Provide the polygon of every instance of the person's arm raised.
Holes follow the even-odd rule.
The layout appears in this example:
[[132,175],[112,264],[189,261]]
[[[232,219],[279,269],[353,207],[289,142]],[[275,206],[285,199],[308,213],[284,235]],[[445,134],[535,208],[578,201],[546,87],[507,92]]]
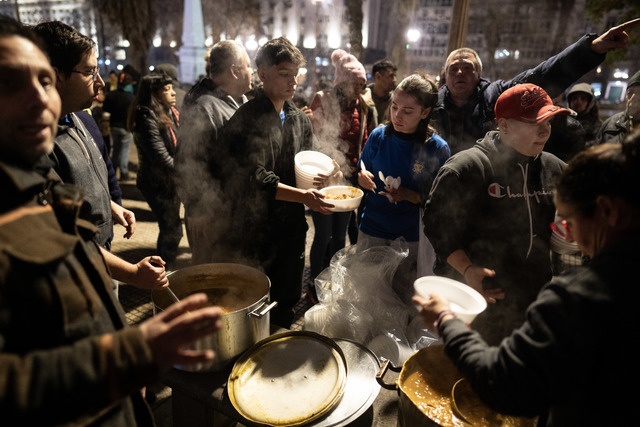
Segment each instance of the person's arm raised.
[[637,18],[617,26],[613,27],[603,34],[592,41],[591,47],[594,52],[602,54],[618,49],[624,48],[628,45],[630,38],[626,31],[632,28],[640,23],[640,18]]

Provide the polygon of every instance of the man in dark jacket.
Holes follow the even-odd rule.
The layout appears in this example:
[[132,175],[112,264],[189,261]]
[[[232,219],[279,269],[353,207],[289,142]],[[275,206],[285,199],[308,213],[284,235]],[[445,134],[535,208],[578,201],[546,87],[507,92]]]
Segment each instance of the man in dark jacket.
[[567,93],[567,106],[577,113],[576,118],[581,124],[585,132],[583,148],[594,143],[595,134],[600,127],[602,123],[600,116],[598,105],[593,86],[589,83],[581,82],[572,86]]
[[226,195],[223,191],[221,179],[233,171],[227,172],[228,157],[224,151],[220,139],[222,128],[239,107],[247,101],[245,94],[251,89],[252,73],[251,61],[245,48],[241,43],[231,40],[224,40],[214,44],[210,51],[207,64],[208,76],[196,83],[188,93],[183,106],[182,123],[180,130],[174,163],[176,172],[177,190],[185,209],[185,223],[193,264],[212,262],[233,262],[236,255],[232,247],[227,243],[230,237],[236,237],[229,230],[229,222],[233,214],[229,200],[234,195]]
[[62,99],[62,117],[58,129],[55,148],[50,156],[54,162],[54,168],[64,182],[78,185],[84,191],[85,203],[82,208],[81,216],[90,221],[101,230],[96,239],[100,245],[109,250],[113,235],[114,220],[126,228],[126,238],[131,237],[135,229],[135,215],[111,199],[107,166],[92,136],[82,120],[74,113],[90,107],[99,89],[105,86],[99,74],[94,49],[96,44],[88,37],[84,36],[68,25],[58,21],[48,21],[40,23],[34,27],[35,32],[45,41],[47,51],[53,67],[57,72],[56,87]]
[[331,205],[325,202],[322,195],[315,189],[301,190],[295,187],[294,157],[298,152],[311,149],[313,144],[312,126],[308,116],[293,104],[292,99],[296,91],[296,81],[300,68],[306,62],[299,50],[283,36],[265,43],[258,51],[255,59],[258,75],[263,85],[254,98],[242,105],[230,119],[224,130],[223,140],[238,167],[236,173],[227,180],[225,194],[236,194],[234,214],[235,226],[233,232],[240,236],[238,243],[248,263],[263,269],[271,281],[271,297],[279,303],[270,313],[272,323],[286,328],[290,327],[293,320],[293,308],[301,297],[307,225],[304,204],[313,210],[329,214]]
[[493,107],[497,99],[503,91],[517,84],[526,82],[535,84],[541,87],[553,98],[560,94],[576,80],[602,62],[607,52],[625,47],[630,39],[625,31],[640,22],[640,18],[612,28],[599,37],[594,34],[588,34],[556,55],[543,62],[534,68],[521,73],[509,80],[499,80],[492,82],[482,77],[482,63],[477,52],[469,48],[460,48],[450,53],[444,67],[446,83],[440,88],[438,107],[434,110],[432,122],[439,133],[449,144],[452,154],[470,147],[488,131],[495,128]]
[[92,238],[97,228],[85,220],[78,219],[78,207],[83,202],[77,186],[60,183],[47,156],[53,149],[61,101],[55,86],[56,74],[32,33],[10,18],[0,16],[0,185],[4,191],[0,203],[0,370],[0,411],[3,425],[22,426],[32,425],[103,426],[121,427],[154,425],[151,412],[139,391],[147,385],[155,383],[174,364],[207,362],[214,356],[210,350],[187,352],[183,349],[196,340],[217,331],[222,310],[216,307],[206,307],[207,297],[202,294],[188,298],[135,327],[128,326],[124,313],[111,290],[111,281],[101,250]]
[[110,113],[110,122],[112,145],[113,149],[112,158],[115,170],[119,172],[120,181],[126,181],[130,179],[129,174],[129,153],[133,138],[131,131],[127,127],[127,120],[130,108],[135,98],[133,91],[134,78],[133,75],[123,71],[119,76],[118,87],[116,91],[111,91],[106,93],[103,107],[103,111]]
[[145,288],[153,288],[162,283],[166,285],[164,263],[160,257],[146,257],[136,264],[130,263],[108,252],[114,231],[113,226],[114,220],[127,229],[124,238],[130,238],[135,229],[135,217],[133,213],[119,205],[111,199],[109,188],[107,167],[90,133],[75,112],[90,107],[99,87],[103,87],[104,83],[98,72],[93,41],[66,24],[59,21],[44,21],[35,26],[34,31],[43,39],[52,65],[56,73],[55,87],[60,95],[62,106],[62,117],[58,125],[54,148],[49,156],[53,163],[53,168],[63,182],[76,185],[83,191],[84,199],[79,214],[81,218],[89,221],[98,228],[99,232],[94,235],[96,242],[105,249],[104,254],[114,279],[133,285]]
[[596,134],[595,143],[600,144],[608,142],[621,142],[637,127],[640,122],[640,71],[637,71],[627,82],[627,86],[625,98],[625,110],[617,113],[605,120]]

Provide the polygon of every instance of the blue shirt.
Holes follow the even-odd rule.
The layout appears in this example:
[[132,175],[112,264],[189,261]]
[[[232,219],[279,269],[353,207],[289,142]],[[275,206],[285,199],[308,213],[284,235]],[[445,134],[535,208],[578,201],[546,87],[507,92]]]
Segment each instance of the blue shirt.
[[[391,240],[403,237],[409,242],[419,241],[420,208],[427,197],[434,179],[439,169],[450,156],[449,146],[441,137],[435,134],[427,141],[418,141],[414,135],[395,133],[385,135],[386,126],[380,126],[372,131],[364,147],[358,164],[364,162],[367,170],[373,173],[376,186],[376,192],[365,191],[363,212],[360,227],[361,231],[371,236]],[[404,200],[393,205],[385,196],[377,193],[384,191],[385,185],[379,177],[379,172],[394,178],[400,177],[402,186],[418,192],[421,196],[421,205],[416,205]]]

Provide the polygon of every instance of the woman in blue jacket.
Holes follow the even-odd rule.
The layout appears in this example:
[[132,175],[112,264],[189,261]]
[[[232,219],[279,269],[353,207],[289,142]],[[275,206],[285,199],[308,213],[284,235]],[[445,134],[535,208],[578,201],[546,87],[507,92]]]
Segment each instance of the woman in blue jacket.
[[430,76],[417,72],[405,78],[393,92],[390,107],[390,123],[378,127],[370,134],[359,159],[358,183],[365,190],[364,203],[358,235],[358,249],[363,250],[373,246],[387,246],[397,239],[404,238],[409,249],[408,257],[400,263],[393,280],[393,288],[403,302],[409,303],[414,291],[412,285],[417,275],[418,250],[420,229],[420,210],[427,197],[433,181],[439,169],[450,156],[449,146],[434,130],[429,123],[430,115],[437,101],[437,86]]

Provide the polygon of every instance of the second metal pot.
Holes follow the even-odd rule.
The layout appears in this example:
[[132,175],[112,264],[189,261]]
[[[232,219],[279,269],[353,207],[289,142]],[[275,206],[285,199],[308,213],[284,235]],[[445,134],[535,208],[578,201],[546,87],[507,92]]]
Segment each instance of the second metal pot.
[[[397,390],[399,398],[398,427],[422,426],[445,427],[462,427],[470,425],[481,427],[503,426],[518,427],[534,427],[536,419],[511,416],[498,413],[487,407],[471,389],[455,366],[445,354],[443,345],[433,345],[420,350],[407,359],[401,368],[392,367],[386,361],[380,369],[376,377],[380,385],[386,389]],[[394,384],[385,383],[383,378],[388,368],[401,372]]]

